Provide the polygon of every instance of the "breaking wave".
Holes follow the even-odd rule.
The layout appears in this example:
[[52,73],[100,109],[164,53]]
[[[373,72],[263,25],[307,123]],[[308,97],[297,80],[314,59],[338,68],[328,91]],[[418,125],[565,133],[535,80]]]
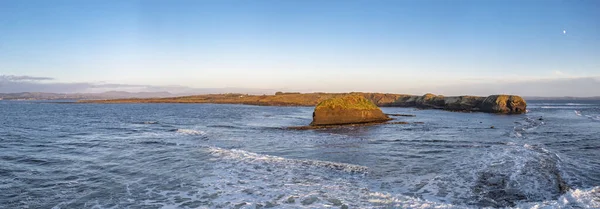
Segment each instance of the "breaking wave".
[[521,203],[516,206],[516,208],[600,208],[600,186],[598,186],[588,189],[580,189],[570,190],[561,196],[556,200],[539,202]]
[[206,135],[206,132],[198,130],[186,129],[176,129],[175,132],[188,135]]
[[451,204],[434,202],[399,194],[395,194],[371,190],[368,178],[368,167],[343,163],[324,161],[291,159],[234,149],[225,149],[214,147],[208,147],[208,151],[214,158],[215,166],[212,174],[202,179],[205,190],[199,200],[205,202],[209,207],[241,208],[257,208],[266,207],[289,208],[339,208],[344,206],[352,208],[467,208],[463,206],[456,206]]
[[361,173],[365,174],[368,172],[368,168],[364,166],[333,162],[326,161],[312,160],[308,160],[290,159],[274,156],[259,154],[242,150],[234,149],[230,150],[213,147],[209,148],[211,154],[226,159],[230,159],[243,161],[248,162],[258,162],[274,164],[282,166],[293,165],[305,167],[312,167],[325,168],[352,173]]
[[527,117],[522,120],[514,122],[516,124],[513,128],[512,132],[508,133],[511,137],[520,138],[524,136],[522,135],[530,131],[534,130],[540,126],[545,124],[542,118],[535,119],[531,117]]

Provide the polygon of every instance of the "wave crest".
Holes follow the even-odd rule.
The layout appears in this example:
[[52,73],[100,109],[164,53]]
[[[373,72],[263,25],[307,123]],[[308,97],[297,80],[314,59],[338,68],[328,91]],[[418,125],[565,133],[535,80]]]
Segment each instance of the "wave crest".
[[206,132],[198,130],[186,129],[177,129],[175,132],[188,135],[206,135]]
[[281,157],[266,155],[235,149],[230,150],[213,147],[208,149],[212,155],[223,158],[243,161],[267,163],[283,165],[284,166],[288,165],[292,165],[306,167],[314,167],[325,168],[352,173],[362,173],[364,174],[368,172],[368,167],[363,166],[344,163],[332,162],[328,161],[310,160],[289,159]]

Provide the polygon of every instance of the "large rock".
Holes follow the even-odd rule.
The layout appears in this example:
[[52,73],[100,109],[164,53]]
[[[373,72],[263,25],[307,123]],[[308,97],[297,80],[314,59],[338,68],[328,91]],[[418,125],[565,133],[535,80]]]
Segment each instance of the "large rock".
[[373,102],[360,95],[354,94],[328,99],[321,102],[315,107],[313,114],[313,120],[310,126],[335,125],[358,124],[363,123],[384,122],[390,120],[392,120],[384,114]]
[[512,114],[521,114],[526,112],[526,103],[524,99],[519,96],[511,95],[491,95],[486,98],[480,105],[480,110],[483,112],[493,113]]

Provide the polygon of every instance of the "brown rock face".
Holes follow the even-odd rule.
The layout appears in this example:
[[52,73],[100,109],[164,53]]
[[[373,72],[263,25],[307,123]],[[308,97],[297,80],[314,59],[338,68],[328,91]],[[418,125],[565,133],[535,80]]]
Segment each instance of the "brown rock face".
[[443,109],[443,108],[445,104],[444,100],[444,96],[438,95],[436,95],[428,93],[429,94],[426,94],[421,97],[417,98],[416,102],[416,106],[418,107],[425,108],[430,108]]
[[475,111],[479,111],[479,107],[481,103],[485,100],[486,97],[466,96],[460,96],[456,97],[446,97],[444,102],[445,102],[444,110],[468,112]]
[[313,113],[313,120],[310,126],[335,125],[341,125],[367,123],[384,122],[392,119],[387,116],[374,104],[363,96],[352,94],[325,100],[317,105]]
[[480,105],[480,110],[483,112],[495,113],[510,114],[521,114],[526,112],[526,103],[524,99],[519,96],[509,95],[491,95],[486,98]]

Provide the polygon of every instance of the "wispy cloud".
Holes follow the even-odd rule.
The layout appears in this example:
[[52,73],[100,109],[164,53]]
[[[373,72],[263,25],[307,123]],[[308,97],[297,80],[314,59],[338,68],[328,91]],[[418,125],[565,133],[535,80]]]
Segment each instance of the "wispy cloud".
[[378,92],[420,94],[429,93],[448,95],[479,95],[483,96],[493,94],[513,94],[525,96],[600,96],[600,76],[576,77],[564,73],[560,76],[553,77],[523,78],[516,75],[514,79],[487,77],[478,77],[456,79],[459,83],[453,83],[427,84],[411,86],[404,85],[400,82],[387,85],[379,84],[362,84],[350,89],[346,87],[310,88],[304,89],[292,88],[270,89],[235,88],[195,88],[184,86],[163,86],[109,83],[99,82],[95,83],[87,82],[68,83],[64,82],[59,82],[51,78],[30,76],[14,76],[0,75],[0,93],[33,92],[64,93],[97,93],[109,91],[148,92],[168,92],[173,94],[184,95],[218,93],[232,93],[269,94],[279,90],[288,91],[312,92],[316,91],[329,92],[371,91]]
[[59,82],[52,78],[46,77],[39,77],[23,75],[18,76],[12,75],[0,75],[0,93],[36,92],[59,93],[98,93],[110,91],[146,92],[167,92],[175,94],[184,95],[218,93],[233,93],[231,92],[242,93],[257,94],[274,93],[276,90],[243,88],[193,88],[185,86],[164,86],[148,85],[126,84],[98,82],[94,83],[90,82]]
[[7,75],[0,75],[0,80],[17,81],[41,81],[54,80],[54,78],[48,77],[43,77],[29,76],[25,76]]
[[584,97],[593,96],[600,96],[600,77],[596,76],[592,76],[590,77],[577,77],[547,78],[532,80],[523,80],[507,82],[489,82],[469,83],[431,87],[429,88],[417,89],[421,92],[428,92],[447,95],[478,95],[483,96],[493,94],[513,94],[525,96],[549,96],[547,97],[574,96]]
[[561,71],[555,70],[553,72],[554,75],[559,76],[563,76],[566,74]]

